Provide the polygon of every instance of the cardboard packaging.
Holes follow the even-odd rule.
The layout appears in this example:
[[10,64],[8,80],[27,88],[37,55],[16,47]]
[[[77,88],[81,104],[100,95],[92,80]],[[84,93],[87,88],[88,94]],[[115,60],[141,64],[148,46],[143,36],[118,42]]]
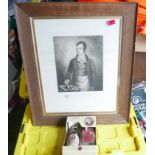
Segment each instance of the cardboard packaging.
[[72,117],[67,117],[66,126],[66,132],[65,136],[64,145],[62,148],[62,155],[97,155],[96,135],[96,117],[94,116],[81,116],[77,117],[76,116]]

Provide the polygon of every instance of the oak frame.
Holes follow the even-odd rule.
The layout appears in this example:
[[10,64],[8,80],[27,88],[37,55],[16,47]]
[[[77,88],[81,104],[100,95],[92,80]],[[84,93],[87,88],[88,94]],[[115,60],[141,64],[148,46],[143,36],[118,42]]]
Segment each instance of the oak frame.
[[[66,116],[71,115],[96,115],[98,125],[102,123],[111,124],[116,124],[127,123],[129,119],[130,103],[130,96],[132,80],[132,72],[134,56],[135,29],[136,25],[137,3],[76,3],[72,2],[68,3],[64,3],[38,3],[34,4],[26,3],[21,4],[19,3],[15,5],[18,32],[19,34],[19,39],[21,47],[23,61],[26,77],[28,88],[31,107],[33,121],[34,125],[64,125],[65,123]],[[43,103],[43,95],[41,91],[41,83],[37,67],[37,63],[35,60],[34,50],[30,19],[32,17],[51,17],[49,16],[76,17],[86,17],[95,16],[122,16],[123,20],[122,25],[122,37],[121,46],[120,69],[119,73],[120,75],[120,86],[118,90],[118,112],[113,114],[106,113],[100,114],[96,113],[78,113],[74,114],[72,113],[54,114],[50,114],[45,115],[43,112],[42,101]]]

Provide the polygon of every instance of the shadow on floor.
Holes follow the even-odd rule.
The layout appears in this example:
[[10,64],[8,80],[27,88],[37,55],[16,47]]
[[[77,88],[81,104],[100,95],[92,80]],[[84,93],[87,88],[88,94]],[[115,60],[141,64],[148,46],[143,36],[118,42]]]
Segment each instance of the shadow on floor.
[[20,130],[20,126],[22,121],[24,112],[25,110],[26,104],[22,105],[21,104],[17,104],[13,110],[9,113],[8,118],[8,155],[13,155],[17,140],[19,131]]

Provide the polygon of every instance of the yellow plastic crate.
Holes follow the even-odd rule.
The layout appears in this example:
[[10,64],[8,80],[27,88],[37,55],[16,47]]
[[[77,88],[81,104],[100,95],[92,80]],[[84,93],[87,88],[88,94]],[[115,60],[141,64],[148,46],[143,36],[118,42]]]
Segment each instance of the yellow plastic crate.
[[[130,114],[130,119],[128,124],[106,125],[97,125],[97,139],[98,151],[98,155],[145,155],[145,143],[141,131],[137,122],[136,116],[132,106],[131,105]],[[19,134],[15,150],[14,155],[61,155],[62,150],[62,146],[64,141],[65,128],[64,127],[52,126],[33,126],[32,124],[31,111],[29,103],[26,108]],[[19,93],[21,97],[26,98],[28,97],[28,95],[24,71],[22,71],[20,84],[20,88]]]
[[28,93],[26,81],[24,69],[22,66],[21,76],[20,74],[20,80],[19,93],[20,97],[24,98],[22,99],[28,98]]
[[[145,143],[140,129],[137,123],[137,118],[136,120],[135,114],[132,107],[131,106],[130,115],[130,120],[128,124],[106,125],[97,125],[97,136],[98,154],[101,155],[145,155]],[[15,150],[14,155],[61,155],[63,142],[64,140],[65,129],[64,127],[52,126],[33,126],[32,124],[31,113],[30,105],[28,103],[23,119],[21,127],[16,146]]]

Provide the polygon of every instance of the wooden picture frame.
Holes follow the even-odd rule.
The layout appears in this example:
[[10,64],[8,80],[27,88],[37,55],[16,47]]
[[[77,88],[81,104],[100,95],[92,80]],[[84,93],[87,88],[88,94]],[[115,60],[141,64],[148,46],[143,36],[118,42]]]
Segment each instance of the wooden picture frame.
[[[135,32],[137,8],[137,3],[76,3],[72,2],[66,3],[30,3],[16,4],[15,7],[18,31],[22,54],[23,62],[26,76],[34,126],[35,125],[64,125],[66,117],[70,115],[95,115],[99,124],[104,123],[108,124],[119,123],[127,123],[129,118],[130,102],[130,96],[132,80],[132,73],[134,54]],[[95,47],[97,52],[92,52],[89,46],[90,55],[94,55],[96,63],[100,62],[102,63],[96,65],[96,70],[98,73],[98,79],[100,78],[100,82],[98,82],[98,88],[88,92],[81,91],[81,87],[78,87],[78,91],[74,92],[60,92],[53,87],[59,86],[59,82],[62,77],[61,69],[60,71],[56,70],[60,67],[61,61],[60,57],[68,57],[62,51],[60,47],[62,44],[69,49],[66,44],[72,45],[73,40],[79,40],[85,39],[93,49]],[[89,81],[89,85],[91,83],[87,71],[84,75]],[[103,25],[104,37],[100,36],[100,30],[102,34],[102,21]],[[94,54],[103,52],[102,57]],[[50,54],[42,51],[43,46],[45,51],[51,51]],[[48,39],[54,38],[52,40],[49,45]],[[105,70],[111,66],[112,70]],[[75,44],[77,52],[78,44]],[[97,70],[101,66],[101,72]],[[111,50],[111,54],[109,57],[108,54]],[[105,44],[103,45],[99,44],[98,42]],[[116,50],[112,49],[117,46]],[[46,33],[48,37],[44,37]],[[99,73],[103,77],[99,77]],[[109,97],[105,97],[107,93]],[[102,97],[102,98],[96,96],[98,95]],[[112,56],[116,54],[116,57]],[[69,85],[69,91],[71,85]],[[99,85],[103,85],[100,88]],[[66,89],[62,87],[64,91]],[[110,89],[112,93],[110,95]],[[78,105],[78,103],[83,103]],[[49,59],[50,56],[51,62]]]

